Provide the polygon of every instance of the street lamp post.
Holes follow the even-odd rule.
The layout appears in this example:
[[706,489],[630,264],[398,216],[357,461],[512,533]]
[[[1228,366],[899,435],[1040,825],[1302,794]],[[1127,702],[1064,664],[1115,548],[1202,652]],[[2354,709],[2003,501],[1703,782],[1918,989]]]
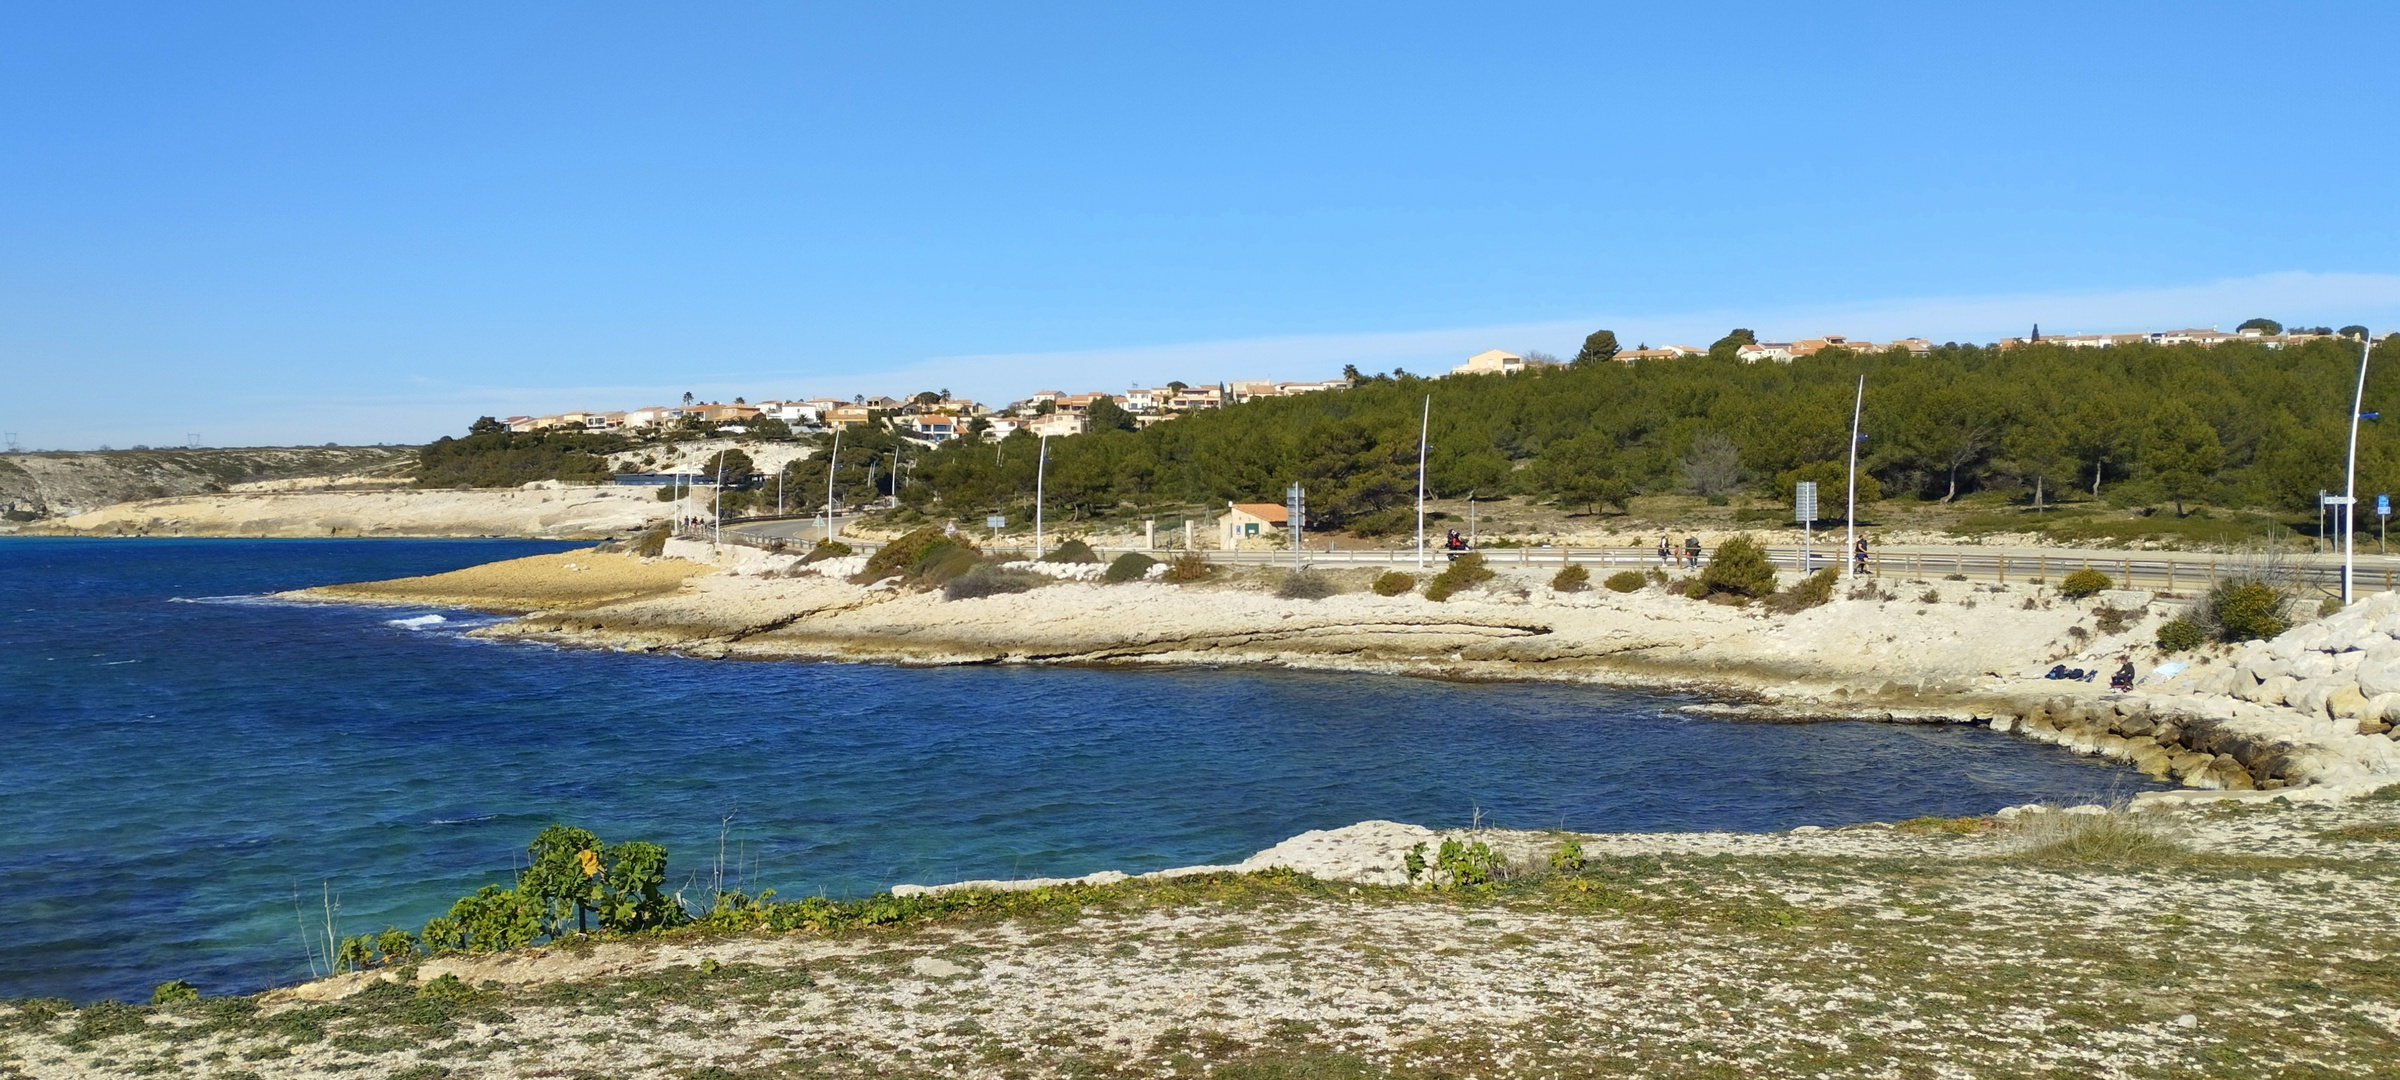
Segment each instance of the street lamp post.
[[1416,524],[1416,566],[1420,571],[1424,568],[1426,554],[1424,524],[1425,478],[1430,409],[1430,395],[1425,400],[1421,425],[1419,473],[1417,487]]
[[2343,503],[2344,540],[2343,549],[2344,558],[2341,585],[2341,600],[2345,606],[2352,602],[2354,574],[2354,522],[2356,499],[2356,450],[2359,425],[2363,411],[2363,394],[2373,339],[2371,334],[2361,331],[2361,358],[2350,427],[2345,492]]
[[834,502],[835,490],[835,474],[838,467],[838,454],[841,428],[836,427],[829,457],[828,468],[828,493],[825,511],[826,517],[825,541],[829,543],[834,539],[836,526]]
[[1846,549],[1842,558],[1845,565],[1851,568],[1841,576],[1846,579],[1855,576],[1857,570],[1855,524],[1856,466],[1856,449],[1860,434],[1860,425],[1863,414],[1863,392],[1864,378],[1863,373],[1859,378],[1854,407],[1853,433],[1849,449],[1848,492],[1845,516],[1846,530]]
[[1047,434],[1043,434],[1037,447],[1037,492],[1035,524],[1036,528],[1034,558],[1038,562],[1044,554],[1043,521],[1044,485],[1047,458],[1046,449]]

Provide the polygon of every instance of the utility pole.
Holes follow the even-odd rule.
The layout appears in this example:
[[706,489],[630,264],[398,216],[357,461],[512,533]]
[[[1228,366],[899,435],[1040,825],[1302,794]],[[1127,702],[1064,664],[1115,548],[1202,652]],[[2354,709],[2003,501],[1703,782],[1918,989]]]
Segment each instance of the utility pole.
[[1845,579],[1854,577],[1857,571],[1855,509],[1857,444],[1860,440],[1860,427],[1863,414],[1863,396],[1864,374],[1859,377],[1854,407],[1853,433],[1849,448],[1848,489],[1846,515],[1846,538],[1843,562],[1849,569],[1841,576]]
[[2343,572],[2341,582],[2341,600],[2345,606],[2352,602],[2354,573],[2354,524],[2356,497],[2356,448],[2359,424],[2363,414],[2363,394],[2373,339],[2370,333],[2361,333],[2361,360],[2350,426],[2345,494],[2343,498],[2344,518]]
[[1044,484],[1047,458],[1046,449],[1047,434],[1043,434],[1040,439],[1037,450],[1037,496],[1035,524],[1036,528],[1034,557],[1037,562],[1044,555],[1043,534],[1043,518]]
[[1305,502],[1305,491],[1296,480],[1287,490],[1287,515],[1292,540],[1293,570],[1297,574],[1301,569],[1302,533],[1304,526]]
[[1420,571],[1424,568],[1426,554],[1424,524],[1425,481],[1430,409],[1430,395],[1425,400],[1421,421],[1420,454],[1416,507],[1416,566]]
[[716,484],[712,494],[712,513],[714,532],[714,545],[721,546],[722,541],[722,492],[724,481],[724,456],[731,449],[729,447],[720,451],[716,465]]

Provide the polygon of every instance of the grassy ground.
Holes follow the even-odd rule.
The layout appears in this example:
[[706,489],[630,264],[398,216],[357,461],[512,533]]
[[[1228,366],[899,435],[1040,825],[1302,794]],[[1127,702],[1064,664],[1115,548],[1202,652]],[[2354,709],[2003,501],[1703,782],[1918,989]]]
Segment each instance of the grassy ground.
[[461,967],[468,979],[435,977],[441,961],[335,1002],[225,998],[161,1007],[14,1002],[0,1008],[0,1075],[750,1077],[844,1076],[1137,1077],[1851,1076],[2374,1076],[2400,1071],[2400,801],[2335,808],[2232,806],[2189,814],[1912,822],[1804,837],[1592,837],[1581,869],[1526,867],[1488,889],[1424,890],[1357,887],[1278,872],[1038,891],[944,917],[829,934],[702,936],[550,950],[540,962]]

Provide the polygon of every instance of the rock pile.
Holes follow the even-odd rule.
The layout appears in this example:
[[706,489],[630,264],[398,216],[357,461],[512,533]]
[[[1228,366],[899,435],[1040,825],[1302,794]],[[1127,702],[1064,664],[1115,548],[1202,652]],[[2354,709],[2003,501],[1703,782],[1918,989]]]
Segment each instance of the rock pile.
[[2400,717],[2400,593],[2374,595],[2320,621],[2297,627],[2269,641],[2250,643],[2222,661],[2203,661],[2164,693],[2096,699],[2059,696],[2034,704],[2019,717],[1995,716],[1993,727],[2130,763],[2153,779],[2174,779],[2189,787],[2227,790],[2276,789],[2292,785],[2388,782],[2400,769],[2400,749],[2392,743]]

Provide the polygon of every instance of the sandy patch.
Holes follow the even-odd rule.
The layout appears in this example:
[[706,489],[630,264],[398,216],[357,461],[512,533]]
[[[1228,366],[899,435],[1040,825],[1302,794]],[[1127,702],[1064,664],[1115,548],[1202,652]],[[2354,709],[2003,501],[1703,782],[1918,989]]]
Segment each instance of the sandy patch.
[[629,554],[585,550],[500,561],[440,574],[317,588],[289,594],[295,598],[462,607],[488,611],[519,612],[572,610],[672,594],[696,577],[715,572],[712,566],[676,559],[647,559]]

